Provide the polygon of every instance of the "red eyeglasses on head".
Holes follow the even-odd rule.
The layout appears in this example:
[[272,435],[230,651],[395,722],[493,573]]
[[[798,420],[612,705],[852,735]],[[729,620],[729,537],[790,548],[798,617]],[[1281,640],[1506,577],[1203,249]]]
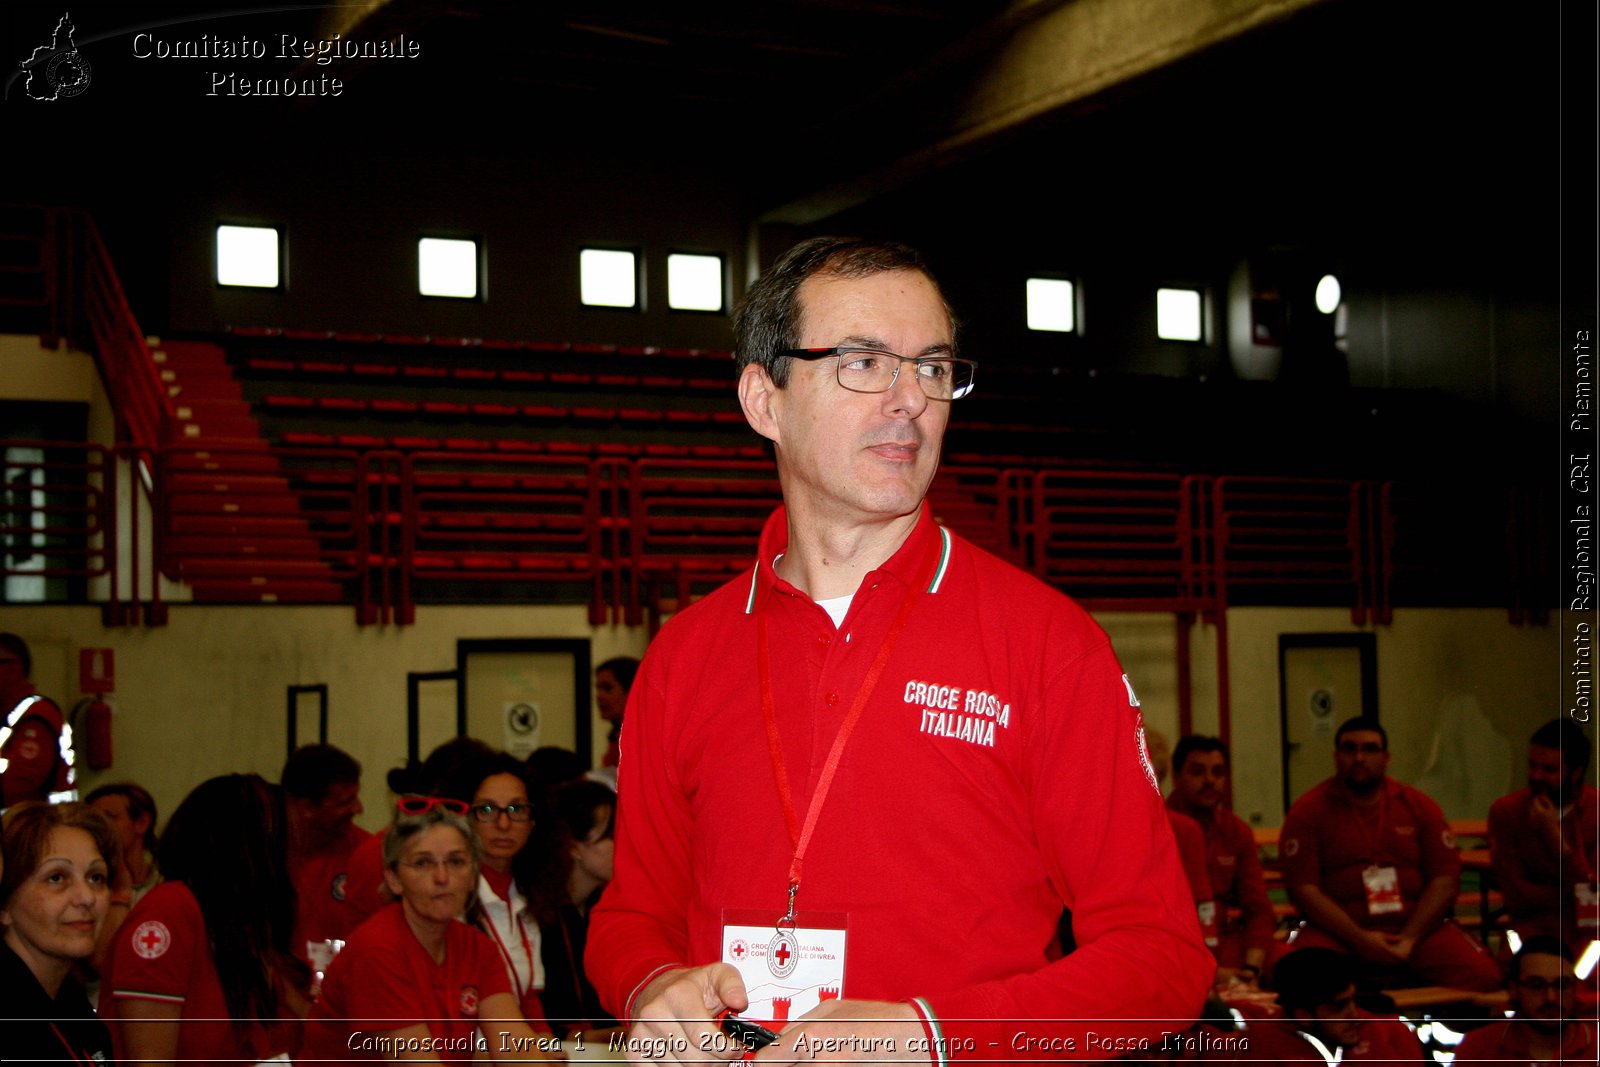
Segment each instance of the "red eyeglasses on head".
[[396,806],[400,813],[413,816],[425,814],[435,808],[441,808],[452,814],[465,817],[470,809],[467,803],[458,799],[428,796],[417,794],[407,794],[399,798]]

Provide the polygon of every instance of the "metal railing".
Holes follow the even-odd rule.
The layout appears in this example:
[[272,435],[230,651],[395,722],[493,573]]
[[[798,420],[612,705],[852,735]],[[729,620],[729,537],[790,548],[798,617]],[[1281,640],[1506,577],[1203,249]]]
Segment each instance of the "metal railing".
[[[77,580],[81,598],[107,603],[109,619],[161,621],[165,611],[155,574],[187,585],[196,601],[342,603],[354,606],[361,623],[410,622],[420,600],[510,597],[585,600],[594,621],[639,621],[666,603],[680,603],[750,566],[764,518],[781,498],[769,461],[532,455],[504,452],[413,452],[305,447],[103,446],[2,441],[9,459],[0,531],[6,550],[1,573]],[[1392,487],[1368,482],[962,466],[941,470],[929,495],[937,517],[956,531],[1096,607],[1215,613],[1239,597],[1344,605],[1357,623],[1387,621],[1395,523],[1388,506]]]

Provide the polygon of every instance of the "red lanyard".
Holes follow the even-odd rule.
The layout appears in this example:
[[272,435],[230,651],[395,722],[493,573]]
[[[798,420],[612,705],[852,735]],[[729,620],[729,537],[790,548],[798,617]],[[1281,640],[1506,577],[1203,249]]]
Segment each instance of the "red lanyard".
[[[501,936],[486,906],[482,910],[484,926],[491,935],[509,973],[519,1004],[528,990],[536,989],[537,964],[533,957],[533,950],[524,927],[511,900],[502,898],[495,892],[495,897],[506,903],[509,922],[520,934],[524,953],[529,962],[530,970],[527,987],[523,986],[515,961],[505,941]],[[515,885],[509,895],[515,895]]]
[[790,787],[775,716],[767,609],[758,612],[758,670],[760,681],[762,708],[770,755],[786,825],[794,850],[788,881],[788,912],[779,923],[780,928],[794,926],[795,905],[805,854],[847,742],[876,688],[884,668],[906,625],[910,613],[918,598],[916,588],[907,589],[903,600],[858,691],[854,703],[839,728],[806,813],[803,828],[799,822]]
[[89,1062],[78,1055],[79,1049],[70,1042],[54,1022],[49,1022],[50,1027],[74,1064],[81,1064]]
[[1350,804],[1356,825],[1371,857],[1369,866],[1379,866],[1385,853],[1384,842],[1386,832],[1388,797],[1386,786],[1380,785],[1381,795],[1378,807],[1377,830],[1376,835],[1369,833],[1367,823],[1361,807],[1351,800]]

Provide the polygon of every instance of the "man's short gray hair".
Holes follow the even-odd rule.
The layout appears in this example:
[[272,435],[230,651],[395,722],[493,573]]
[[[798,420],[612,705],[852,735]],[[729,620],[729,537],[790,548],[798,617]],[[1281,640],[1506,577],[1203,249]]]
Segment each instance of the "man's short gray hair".
[[[910,271],[922,274],[938,289],[938,285],[920,252],[902,243],[851,238],[823,236],[804,240],[787,251],[752,284],[734,313],[735,357],[739,371],[751,364],[761,365],[776,386],[785,388],[793,360],[779,353],[800,347],[801,310],[798,294],[803,283],[813,276],[864,277],[895,271]],[[956,320],[945,301],[945,310],[950,322],[951,344],[955,341]]]

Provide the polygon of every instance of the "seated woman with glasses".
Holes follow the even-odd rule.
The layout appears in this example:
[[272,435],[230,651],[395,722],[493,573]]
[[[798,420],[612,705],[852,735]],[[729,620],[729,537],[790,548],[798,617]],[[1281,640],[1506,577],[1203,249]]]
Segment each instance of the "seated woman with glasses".
[[543,1029],[546,1012],[541,995],[546,985],[541,946],[541,924],[554,918],[561,873],[549,819],[536,819],[523,762],[498,752],[477,767],[481,777],[472,793],[471,814],[482,846],[475,907],[469,908],[468,918],[489,935],[499,953],[524,1018]]
[[399,901],[382,909],[355,930],[325,975],[320,996],[309,1015],[303,1057],[309,1061],[389,1058],[460,1061],[479,1048],[499,1063],[552,1058],[521,1016],[504,967],[487,935],[460,920],[474,894],[480,847],[463,801],[414,795],[401,798],[383,846],[386,885]]

